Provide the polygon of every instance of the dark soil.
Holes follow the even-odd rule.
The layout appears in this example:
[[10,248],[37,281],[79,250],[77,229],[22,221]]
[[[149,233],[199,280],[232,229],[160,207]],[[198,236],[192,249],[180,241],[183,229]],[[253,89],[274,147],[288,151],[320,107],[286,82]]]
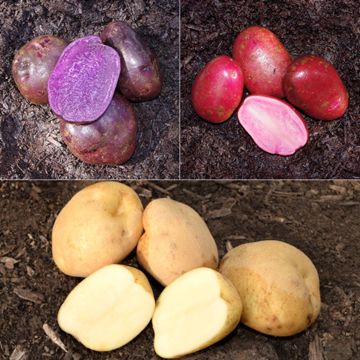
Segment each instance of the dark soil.
[[[222,182],[132,182],[133,187],[146,205],[153,198],[168,196],[187,203],[196,209],[206,220],[217,242],[221,257],[225,254],[227,241],[234,246],[242,243],[265,239],[280,239],[296,246],[302,250],[311,258],[318,269],[321,281],[322,308],[319,320],[307,331],[291,338],[274,338],[257,333],[241,325],[228,337],[210,348],[186,358],[196,360],[219,359],[226,360],[355,360],[360,358],[360,278],[359,237],[360,185],[356,182],[283,182],[244,182],[240,183]],[[50,232],[56,215],[69,198],[86,184],[82,182],[2,182],[0,186],[0,238],[0,359],[29,359],[157,359],[153,349],[153,332],[150,325],[132,342],[120,349],[109,353],[97,353],[87,350],[73,338],[60,330],[56,321],[57,311],[69,292],[80,280],[59,273],[51,258]],[[48,337],[43,329],[44,324],[48,325],[67,348],[67,354]],[[151,282],[157,296],[160,292],[161,286]],[[135,265],[133,253],[125,263]]]
[[[360,42],[360,9],[358,0],[287,0],[267,1],[263,0],[249,1],[243,0],[201,1],[183,0],[181,12],[182,21],[181,36],[181,93],[182,97],[181,114],[182,178],[304,178],[358,178],[360,174],[360,60],[359,54]],[[235,116],[223,124],[213,125],[202,120],[193,111],[190,100],[191,88],[195,76],[205,64],[217,55],[224,54],[231,55],[232,44],[238,32],[253,24],[265,26],[277,34],[294,58],[303,54],[313,53],[324,57],[335,66],[349,91],[350,99],[350,108],[344,117],[334,122],[317,121],[305,116],[309,129],[309,143],[294,156],[284,157],[267,154],[257,147],[250,137],[239,124]]]
[[[96,0],[23,0],[19,1],[7,0],[0,0],[0,178],[32,178],[37,179],[50,178],[78,178],[82,179],[105,178],[178,178],[178,142],[179,134],[178,115],[179,47],[179,6],[177,0],[138,0],[134,1]],[[164,86],[160,98],[144,103],[134,104],[139,124],[139,130],[136,153],[126,164],[119,166],[94,166],[83,163],[72,155],[61,140],[58,121],[48,106],[31,105],[18,92],[11,76],[11,64],[15,51],[31,39],[42,34],[51,34],[59,36],[69,41],[85,35],[98,34],[112,19],[125,20],[136,29],[159,57]]]

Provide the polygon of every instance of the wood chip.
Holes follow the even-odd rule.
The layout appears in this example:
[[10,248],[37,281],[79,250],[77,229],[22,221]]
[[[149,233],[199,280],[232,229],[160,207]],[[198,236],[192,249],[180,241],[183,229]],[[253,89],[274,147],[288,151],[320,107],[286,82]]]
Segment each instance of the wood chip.
[[321,346],[319,338],[317,334],[316,333],[314,339],[309,345],[309,360],[324,360],[322,353],[322,346]]
[[228,240],[226,242],[226,248],[227,252],[228,252],[233,249],[233,247],[232,243]]
[[41,304],[43,301],[43,295],[39,293],[33,292],[27,289],[19,288],[21,287],[17,287],[14,289],[14,293],[21,299],[33,302],[37,304]]
[[167,195],[170,196],[170,192],[158,185],[154,183],[150,182],[148,182],[147,185],[155,190]]
[[43,329],[45,333],[50,339],[54,344],[61,348],[64,352],[68,352],[68,351],[58,335],[57,336],[56,332],[46,323],[43,324]]
[[10,356],[9,360],[25,360],[27,358],[26,351],[21,347],[23,346],[17,345],[14,350]]
[[209,219],[213,219],[222,218],[228,216],[232,214],[232,212],[231,208],[229,208],[225,207],[227,208],[222,208],[210,211],[209,212],[207,218]]
[[20,261],[13,258],[4,256],[6,257],[0,257],[0,262],[4,263],[6,268],[10,270],[14,269],[14,265]]

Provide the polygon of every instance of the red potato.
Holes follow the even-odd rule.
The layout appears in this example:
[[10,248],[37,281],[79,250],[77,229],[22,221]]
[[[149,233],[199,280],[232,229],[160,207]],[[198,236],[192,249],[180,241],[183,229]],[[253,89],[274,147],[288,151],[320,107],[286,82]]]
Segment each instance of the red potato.
[[97,120],[89,124],[79,124],[67,122],[61,119],[60,126],[60,131],[63,139],[73,154],[81,160],[87,163],[94,164],[109,164],[113,165],[125,163],[133,154],[136,146],[137,122],[132,106],[126,99],[119,95],[115,94],[109,106],[103,115]]
[[20,49],[16,52],[12,65],[12,74],[16,84],[21,94],[30,102],[36,104],[48,104],[48,92],[47,87],[49,77],[53,70],[59,58],[67,44],[65,41],[57,37],[49,35],[44,35],[35,38],[28,42]]
[[348,107],[349,101],[348,93],[334,66],[321,57],[313,55],[305,55],[295,60],[288,69],[284,79],[284,88],[287,99],[294,105],[299,108],[312,117],[321,120],[334,120],[343,116]]
[[252,26],[239,33],[233,45],[232,56],[241,66],[244,76],[245,87],[253,94],[260,95],[265,95],[283,98],[284,94],[282,82],[287,68],[291,62],[291,58],[288,52],[284,46],[274,33],[264,27],[258,26]]
[[308,132],[307,127],[302,117],[298,112],[285,102],[276,98],[264,96],[257,96],[253,95],[246,98],[238,112],[238,118],[240,123],[260,148],[268,153],[286,156],[293,154],[307,143],[308,139]]
[[225,121],[230,118],[233,113],[240,103],[243,91],[243,76],[242,71],[238,64],[232,59],[224,54],[215,58],[207,64],[200,72],[195,79],[192,89],[192,104],[197,114],[204,119],[213,123],[220,123]]

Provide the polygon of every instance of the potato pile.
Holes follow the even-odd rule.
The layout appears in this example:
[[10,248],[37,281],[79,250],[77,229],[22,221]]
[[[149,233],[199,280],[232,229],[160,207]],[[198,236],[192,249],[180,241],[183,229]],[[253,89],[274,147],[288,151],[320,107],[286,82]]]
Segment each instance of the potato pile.
[[[293,154],[308,142],[308,129],[303,117],[291,104],[315,119],[324,120],[334,120],[343,116],[349,106],[349,98],[348,93],[339,75],[333,65],[320,56],[312,55],[305,55],[293,60],[284,46],[274,33],[268,29],[260,26],[251,26],[239,33],[234,41],[232,49],[232,58],[226,55],[221,55],[208,62],[195,78],[192,88],[192,102],[195,112],[202,118],[213,123],[221,123],[229,119],[237,108],[239,122],[260,148],[268,153],[288,156]],[[251,94],[240,106],[244,85]],[[289,103],[279,100],[285,97]]]
[[[68,44],[58,37],[47,35],[38,37],[25,44],[15,55],[12,66],[12,74],[20,93],[29,101],[35,104],[49,104],[51,109],[59,118],[61,135],[71,152],[82,161],[92,164],[121,164],[130,159],[136,149],[137,121],[133,106],[128,100],[135,102],[151,100],[159,95],[162,87],[158,61],[153,53],[134,30],[123,21],[113,21],[105,27],[99,36],[92,35],[79,38]],[[120,93],[114,93],[117,88]]]
[[[282,241],[268,240],[244,244],[229,250],[220,263],[216,243],[205,222],[197,212],[187,205],[168,198],[152,200],[144,209],[136,192],[126,185],[116,182],[100,182],[85,188],[73,196],[57,216],[52,233],[52,250],[55,263],[61,271],[70,276],[86,277],[69,294],[59,309],[58,322],[61,329],[70,334],[88,348],[97,351],[110,351],[125,345],[133,339],[152,321],[154,332],[154,347],[157,354],[164,358],[176,358],[205,348],[222,339],[236,328],[240,322],[262,333],[274,336],[291,336],[307,329],[318,317],[321,305],[318,273],[310,259],[298,249]],[[138,262],[143,269],[165,287],[156,302],[146,274],[136,268],[119,264],[135,247]]]

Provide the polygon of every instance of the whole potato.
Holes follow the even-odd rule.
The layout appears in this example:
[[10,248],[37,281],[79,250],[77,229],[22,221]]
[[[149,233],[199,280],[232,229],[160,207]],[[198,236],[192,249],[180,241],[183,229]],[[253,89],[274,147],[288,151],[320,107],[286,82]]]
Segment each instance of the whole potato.
[[242,96],[244,84],[242,71],[239,65],[231,58],[225,55],[222,55],[215,58],[205,65],[205,66],[196,77],[192,87],[192,104],[197,114],[204,119],[213,123],[220,123],[225,121],[230,118],[233,113],[240,103]]
[[129,186],[116,182],[100,182],[89,186],[75,194],[58,215],[54,224],[52,234],[52,252],[55,263],[61,271],[68,275],[81,277],[85,277],[100,268],[106,265],[120,262],[134,249],[143,231],[142,220],[143,206],[138,196]]
[[67,44],[64,40],[55,36],[48,35],[44,35],[35,38],[28,42],[20,49],[16,52],[12,65],[12,74],[15,82],[21,94],[29,101],[35,104],[48,104],[48,89],[47,89],[49,77]]
[[258,26],[252,26],[239,33],[234,43],[232,53],[234,58],[239,64],[242,69],[244,76],[245,87],[254,95],[266,95],[280,98],[285,97],[282,82],[287,69],[291,62],[291,58],[288,52],[284,46],[274,33],[264,27]]
[[216,269],[218,265],[218,252],[216,244],[206,224],[197,212],[187,205],[167,198],[152,200],[145,209],[143,217],[143,224],[145,232],[138,243],[137,250],[137,258],[140,264],[156,279],[163,285],[167,285],[184,273],[195,268],[202,267],[207,267]]
[[318,273],[310,259],[300,250],[286,243],[273,240],[268,240],[240,245],[229,251],[222,260],[220,267],[220,272],[232,281],[239,293],[243,304],[243,311],[241,321],[249,327],[266,334],[276,336],[288,336],[296,334],[306,329],[315,321],[319,314],[321,305]]
[[97,120],[88,124],[80,124],[70,123],[60,119],[60,131],[63,139],[73,154],[81,160],[87,163],[94,164],[121,164],[127,161],[135,151],[136,143],[137,123],[134,111],[132,105],[125,99],[119,95],[115,94],[109,106],[103,115]]
[[160,93],[162,85],[158,61],[154,54],[135,31],[128,25],[124,22],[120,21],[113,21],[104,28],[100,36],[103,42],[118,51],[121,59],[121,72],[118,87],[119,91],[128,99],[134,101],[143,101],[152,99],[158,96]]
[[294,105],[301,109],[309,115],[316,119],[323,120],[334,120],[343,116],[347,109],[349,104],[349,95],[339,75],[333,65],[323,58],[313,55],[305,55],[297,59],[290,65],[284,78],[284,88],[287,99]]

